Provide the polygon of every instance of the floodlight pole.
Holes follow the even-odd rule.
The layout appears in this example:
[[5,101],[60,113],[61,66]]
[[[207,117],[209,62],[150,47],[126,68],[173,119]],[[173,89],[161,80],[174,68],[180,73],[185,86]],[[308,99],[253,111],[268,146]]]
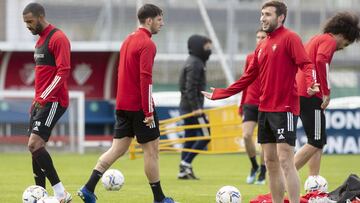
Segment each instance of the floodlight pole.
[[215,32],[211,22],[208,14],[204,5],[203,0],[197,0],[198,5],[199,7],[200,13],[202,17],[205,24],[206,28],[209,33],[211,39],[212,39],[214,47],[217,52],[220,62],[222,68],[224,72],[227,82],[228,85],[232,84],[235,81],[232,73],[228,64],[227,63],[223,50],[220,44],[217,36]]

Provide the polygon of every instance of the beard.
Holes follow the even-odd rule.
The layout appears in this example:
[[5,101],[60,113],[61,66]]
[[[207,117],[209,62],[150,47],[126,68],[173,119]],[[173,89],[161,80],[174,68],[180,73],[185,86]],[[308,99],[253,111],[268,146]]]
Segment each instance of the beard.
[[269,26],[266,28],[265,29],[263,25],[262,28],[266,33],[271,33],[272,32],[277,28],[278,24],[275,22],[270,22],[267,26]]
[[43,29],[43,27],[39,22],[35,27],[35,29],[30,29],[30,30],[33,35],[37,35],[41,33]]

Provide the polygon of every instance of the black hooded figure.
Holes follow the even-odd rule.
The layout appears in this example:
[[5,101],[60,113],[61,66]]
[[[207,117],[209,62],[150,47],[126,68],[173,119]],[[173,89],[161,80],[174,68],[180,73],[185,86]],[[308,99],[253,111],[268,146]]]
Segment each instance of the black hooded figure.
[[[197,35],[192,35],[188,40],[188,45],[189,55],[181,72],[180,79],[179,81],[181,94],[180,109],[180,114],[185,114],[193,112],[196,116],[184,119],[184,125],[204,124],[208,123],[206,116],[202,112],[204,101],[204,97],[201,93],[201,91],[205,91],[206,85],[206,63],[211,53],[211,41],[208,37]],[[194,174],[191,163],[198,153],[182,152],[181,155],[181,162],[179,168],[180,171],[178,175],[178,179],[198,179]],[[204,136],[209,136],[210,134],[209,128],[206,127],[198,129],[193,129],[185,130],[185,137]],[[184,148],[201,150],[205,148],[209,140],[201,140],[199,141],[190,141],[184,143]]]

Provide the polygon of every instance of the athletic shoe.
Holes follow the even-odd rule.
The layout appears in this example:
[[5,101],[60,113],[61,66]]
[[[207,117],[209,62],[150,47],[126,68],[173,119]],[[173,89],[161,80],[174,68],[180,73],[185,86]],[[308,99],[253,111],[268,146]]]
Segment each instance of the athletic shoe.
[[168,197],[166,197],[160,202],[153,201],[155,202],[153,203],[175,203],[175,202],[172,198]]
[[252,184],[254,183],[256,179],[256,175],[258,171],[259,167],[258,168],[254,169],[256,168],[252,168],[249,175],[246,180],[247,185],[248,184]]
[[180,171],[178,175],[178,179],[184,179],[182,180],[190,179],[196,180],[200,179],[196,177],[191,166],[188,166],[181,164],[179,166],[179,171]]
[[265,175],[260,174],[258,177],[258,181],[257,179],[254,184],[259,185],[265,185],[266,181],[265,180]]
[[94,193],[90,191],[84,186],[77,192],[77,195],[82,199],[84,203],[96,203],[97,198]]
[[64,197],[60,199],[59,200],[60,203],[71,203],[72,199],[72,198],[71,194],[66,191],[65,192],[65,197]]

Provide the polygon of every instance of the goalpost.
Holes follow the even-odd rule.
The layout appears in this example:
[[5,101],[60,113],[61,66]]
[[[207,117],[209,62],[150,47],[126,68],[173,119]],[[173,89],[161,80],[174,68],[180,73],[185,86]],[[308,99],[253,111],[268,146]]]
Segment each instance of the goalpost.
[[[27,142],[28,137],[26,136],[29,125],[29,109],[34,96],[34,91],[20,90],[0,90],[0,151],[23,149]],[[85,97],[84,92],[78,91],[69,91],[69,105],[68,109],[53,129],[52,135],[47,145],[57,150],[71,152],[76,152],[82,154],[84,153],[85,144]]]

